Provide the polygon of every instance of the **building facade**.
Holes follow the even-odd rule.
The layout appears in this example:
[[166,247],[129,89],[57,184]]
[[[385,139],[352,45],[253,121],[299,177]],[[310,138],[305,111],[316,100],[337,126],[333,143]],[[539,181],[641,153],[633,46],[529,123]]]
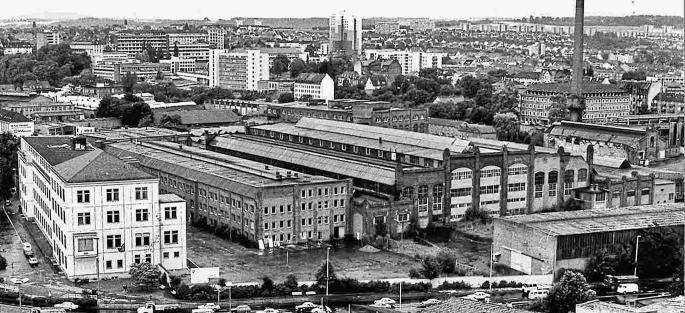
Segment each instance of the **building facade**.
[[2,109],[0,109],[0,133],[4,133],[8,132],[14,135],[19,137],[28,136],[32,136],[35,130],[34,127],[34,122],[29,119],[25,116],[19,113]]
[[[589,123],[602,124],[606,124],[614,122],[630,114],[632,105],[631,96],[624,90],[614,85],[584,82],[582,88],[583,96],[585,99],[585,109],[582,116],[582,121]],[[549,84],[538,84],[530,85],[521,96],[520,113],[522,122],[530,124],[545,124],[549,123],[549,114],[550,110],[556,102],[560,102],[565,103],[565,99],[569,94],[571,86],[567,83],[553,83]]]
[[308,97],[315,100],[323,100],[328,101],[334,99],[334,92],[335,84],[332,78],[327,74],[301,73],[295,80],[293,88],[293,94],[296,99],[301,99]]
[[52,247],[52,253],[46,253],[69,278],[98,278],[127,276],[132,264],[144,262],[163,266],[166,270],[186,269],[185,201],[177,196],[159,194],[159,180],[88,144],[84,138],[54,137],[23,137],[19,153],[19,191],[22,210],[30,222],[35,222]]
[[36,33],[36,49],[39,49],[47,45],[57,45],[61,43],[61,38],[59,32],[47,31],[43,31],[45,32],[40,32]]
[[261,241],[267,246],[322,240],[342,239],[347,231],[349,201],[351,194],[351,181],[313,176],[243,159],[223,155],[202,149],[165,142],[148,142],[136,144],[120,142],[108,144],[104,149],[122,159],[135,159],[140,169],[160,178],[160,189],[175,194],[188,202],[188,218],[194,222],[240,234],[255,242]]
[[357,55],[361,54],[362,48],[362,19],[350,12],[346,11],[343,11],[332,14],[329,20],[329,48],[330,52],[338,52],[353,55]]
[[399,31],[400,30],[400,26],[399,22],[395,21],[383,21],[381,22],[377,22],[374,29],[376,33],[383,34],[391,34]]
[[399,62],[402,70],[402,75],[418,74],[419,71],[424,68],[442,68],[442,58],[445,54],[438,53],[415,51],[405,51],[386,49],[366,49],[364,52],[367,60],[374,60],[379,58],[386,59],[394,59]]
[[209,86],[212,87],[218,86],[224,88],[239,90],[259,90],[259,81],[269,80],[269,55],[262,53],[258,50],[248,50],[244,52],[228,52],[224,50],[211,50],[209,61]]

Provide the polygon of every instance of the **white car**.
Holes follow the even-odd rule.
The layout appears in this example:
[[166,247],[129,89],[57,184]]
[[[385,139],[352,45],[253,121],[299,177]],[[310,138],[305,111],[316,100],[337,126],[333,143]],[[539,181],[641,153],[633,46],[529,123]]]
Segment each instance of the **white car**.
[[64,303],[55,304],[54,307],[69,310],[76,310],[78,307],[78,305],[77,305],[72,302],[62,302]]
[[314,303],[310,302],[304,302],[304,303],[295,307],[297,309],[301,309],[314,308],[317,306]]
[[232,309],[233,312],[250,312],[253,310],[247,305],[240,305],[235,308]]
[[639,291],[639,287],[637,284],[633,283],[623,283],[625,284],[620,284],[617,288],[617,293],[623,294],[632,293],[638,293]]
[[383,308],[389,309],[392,309],[392,305],[385,303],[375,303],[368,306],[372,307]]
[[35,257],[31,257],[28,259],[28,263],[31,265],[37,265],[39,262],[37,258]]
[[279,313],[280,311],[276,309],[270,308],[265,308],[263,311],[263,313]]
[[8,280],[14,284],[21,284],[24,282],[20,279],[15,277],[11,278]]
[[429,300],[422,301],[419,305],[420,308],[424,308],[427,307],[441,303],[441,301],[437,299],[427,299]]
[[470,295],[465,296],[464,298],[467,299],[478,301],[490,302],[490,294],[483,292],[477,292]]
[[28,242],[24,242],[23,244],[23,248],[24,254],[28,256],[32,256],[33,254],[32,245]]
[[219,310],[220,308],[220,306],[214,303],[207,303],[205,304],[200,306],[197,308],[203,309],[205,308],[213,310]]
[[382,298],[373,302],[375,303],[379,303],[392,305],[396,303],[396,301],[390,298]]

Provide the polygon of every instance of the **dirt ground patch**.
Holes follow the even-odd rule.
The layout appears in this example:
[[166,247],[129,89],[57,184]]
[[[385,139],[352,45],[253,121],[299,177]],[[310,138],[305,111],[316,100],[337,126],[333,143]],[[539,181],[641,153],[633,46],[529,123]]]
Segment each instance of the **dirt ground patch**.
[[[234,282],[246,282],[259,281],[265,274],[277,282],[282,282],[288,274],[295,274],[299,281],[312,281],[317,269],[326,257],[326,248],[299,251],[286,253],[285,251],[261,252],[256,249],[249,249],[189,226],[187,232],[187,246],[189,259],[202,267],[220,266],[222,278]],[[336,273],[339,277],[346,277],[358,279],[373,279],[407,277],[409,269],[419,265],[413,257],[386,251],[372,253],[358,252],[359,247],[353,248],[331,248],[330,255],[331,264],[335,267]]]

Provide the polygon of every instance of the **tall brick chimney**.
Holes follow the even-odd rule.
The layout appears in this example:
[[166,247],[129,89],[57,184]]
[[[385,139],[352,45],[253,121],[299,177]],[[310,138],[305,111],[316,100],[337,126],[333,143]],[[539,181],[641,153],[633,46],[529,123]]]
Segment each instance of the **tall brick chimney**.
[[572,72],[571,91],[567,101],[567,108],[570,113],[570,120],[576,122],[581,122],[583,113],[585,109],[585,105],[582,91],[583,71],[584,66],[583,55],[584,17],[584,0],[576,0],[574,31],[574,52],[572,62]]

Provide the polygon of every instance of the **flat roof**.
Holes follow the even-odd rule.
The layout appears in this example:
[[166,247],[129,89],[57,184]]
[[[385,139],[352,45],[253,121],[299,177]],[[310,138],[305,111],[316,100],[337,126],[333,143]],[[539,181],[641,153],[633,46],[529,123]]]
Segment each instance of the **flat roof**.
[[641,229],[662,226],[677,226],[685,224],[685,203],[671,203],[664,204],[637,206],[603,209],[542,213],[526,215],[519,215],[500,218],[498,219],[506,223],[518,224],[536,229],[544,233],[554,236],[570,235],[605,232]]
[[[289,186],[295,184],[327,182],[333,182],[337,180],[328,177],[309,175],[265,164],[189,146],[181,145],[175,143],[159,141],[137,143],[123,142],[108,144],[105,149],[109,153],[129,162],[139,162],[142,166],[156,169],[165,172],[171,172],[178,176],[190,178],[218,187],[223,186],[227,189],[236,190],[236,185],[257,188],[276,186]],[[255,191],[252,189],[244,188],[245,192]],[[291,172],[291,177],[287,177],[287,172]]]
[[310,151],[293,147],[279,145],[275,143],[262,142],[240,137],[238,136],[230,135],[215,138],[212,144],[214,146],[239,152],[273,159],[303,166],[314,168],[325,171],[359,179],[380,183],[391,186],[395,184],[395,167],[387,166],[362,161],[349,159],[338,156],[323,154],[316,151]]
[[162,203],[168,203],[181,202],[185,202],[185,200],[179,196],[175,194],[159,194],[159,202]]
[[284,123],[256,126],[252,128],[327,140],[352,145],[356,145],[385,151],[389,151],[439,160],[443,159],[443,149],[448,149],[452,152],[458,153],[465,152],[469,146],[470,142],[466,140],[395,129],[364,125],[359,124],[303,117],[295,124]]

